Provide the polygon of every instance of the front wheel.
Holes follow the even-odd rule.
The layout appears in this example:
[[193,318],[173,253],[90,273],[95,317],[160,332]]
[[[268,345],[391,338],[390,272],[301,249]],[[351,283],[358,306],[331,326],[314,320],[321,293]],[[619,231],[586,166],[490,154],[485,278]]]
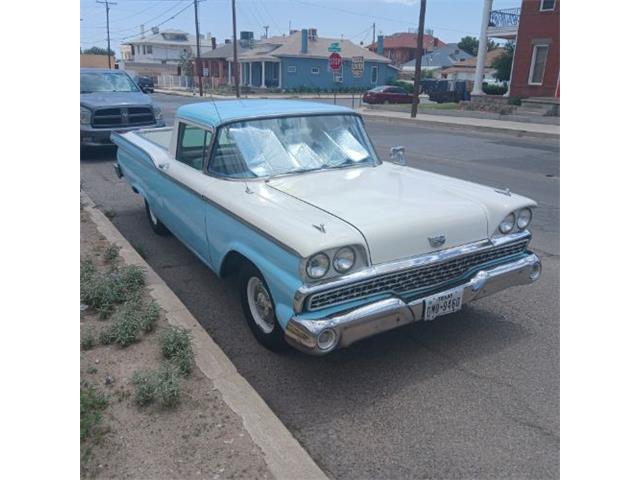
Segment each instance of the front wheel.
[[145,199],[145,204],[146,214],[149,222],[154,233],[159,234],[157,235],[165,236],[169,234],[169,230],[166,227],[156,216],[151,209],[147,201]]
[[287,347],[284,337],[284,333],[277,320],[275,313],[275,306],[267,285],[261,273],[252,265],[247,264],[240,272],[240,294],[243,311],[248,324],[254,336],[263,346],[272,351],[281,351]]

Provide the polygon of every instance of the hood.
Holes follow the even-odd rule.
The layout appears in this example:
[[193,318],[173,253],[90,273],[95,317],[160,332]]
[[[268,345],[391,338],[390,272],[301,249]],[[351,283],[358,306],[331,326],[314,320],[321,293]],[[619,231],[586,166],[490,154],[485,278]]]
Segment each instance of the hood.
[[[340,218],[360,231],[365,238],[373,265],[423,254],[485,239],[496,229],[493,223],[498,222],[511,210],[514,200],[490,188],[411,168],[385,162],[376,168],[351,168],[275,178],[267,183],[270,187],[288,194]],[[442,236],[446,237],[443,244],[431,243],[430,238]],[[495,198],[485,203],[484,197]]]
[[142,106],[153,106],[153,101],[151,97],[141,92],[94,92],[96,93],[80,94],[80,104],[91,109],[107,107]]

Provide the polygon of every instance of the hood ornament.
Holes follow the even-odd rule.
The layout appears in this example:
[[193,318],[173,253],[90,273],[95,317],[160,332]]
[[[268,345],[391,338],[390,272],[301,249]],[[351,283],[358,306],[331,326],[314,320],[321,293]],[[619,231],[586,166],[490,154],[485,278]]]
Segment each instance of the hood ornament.
[[325,227],[326,226],[322,223],[318,225],[312,224],[312,226],[322,233],[326,233]]
[[439,234],[441,235],[437,235],[429,237],[428,238],[430,245],[435,248],[436,247],[442,246],[445,242],[447,237],[443,234]]

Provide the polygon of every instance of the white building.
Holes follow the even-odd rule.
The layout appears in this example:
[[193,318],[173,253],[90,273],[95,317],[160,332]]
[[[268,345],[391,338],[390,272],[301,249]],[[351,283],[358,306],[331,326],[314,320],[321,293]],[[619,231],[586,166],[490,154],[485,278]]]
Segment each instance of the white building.
[[[176,75],[181,75],[183,59],[196,56],[196,36],[180,30],[166,30],[160,31],[156,26],[149,32],[145,32],[141,25],[141,34],[121,44],[121,56],[126,70],[142,74],[155,75],[165,74]],[[212,50],[211,37],[209,33],[206,38],[203,34],[200,39],[200,50],[201,54]]]

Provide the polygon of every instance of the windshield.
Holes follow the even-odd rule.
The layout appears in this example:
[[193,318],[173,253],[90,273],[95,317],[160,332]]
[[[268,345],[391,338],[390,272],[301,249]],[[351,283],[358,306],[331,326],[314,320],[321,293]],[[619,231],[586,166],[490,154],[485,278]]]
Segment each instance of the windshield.
[[126,73],[95,72],[89,72],[87,73],[81,73],[80,86],[81,93],[108,92],[137,92],[139,89]]
[[354,115],[324,115],[320,116],[303,116],[256,120],[236,123],[223,127],[219,130],[217,143],[209,169],[210,173],[237,178],[266,177],[291,173],[355,166],[372,166],[379,163],[364,130],[361,119]]

